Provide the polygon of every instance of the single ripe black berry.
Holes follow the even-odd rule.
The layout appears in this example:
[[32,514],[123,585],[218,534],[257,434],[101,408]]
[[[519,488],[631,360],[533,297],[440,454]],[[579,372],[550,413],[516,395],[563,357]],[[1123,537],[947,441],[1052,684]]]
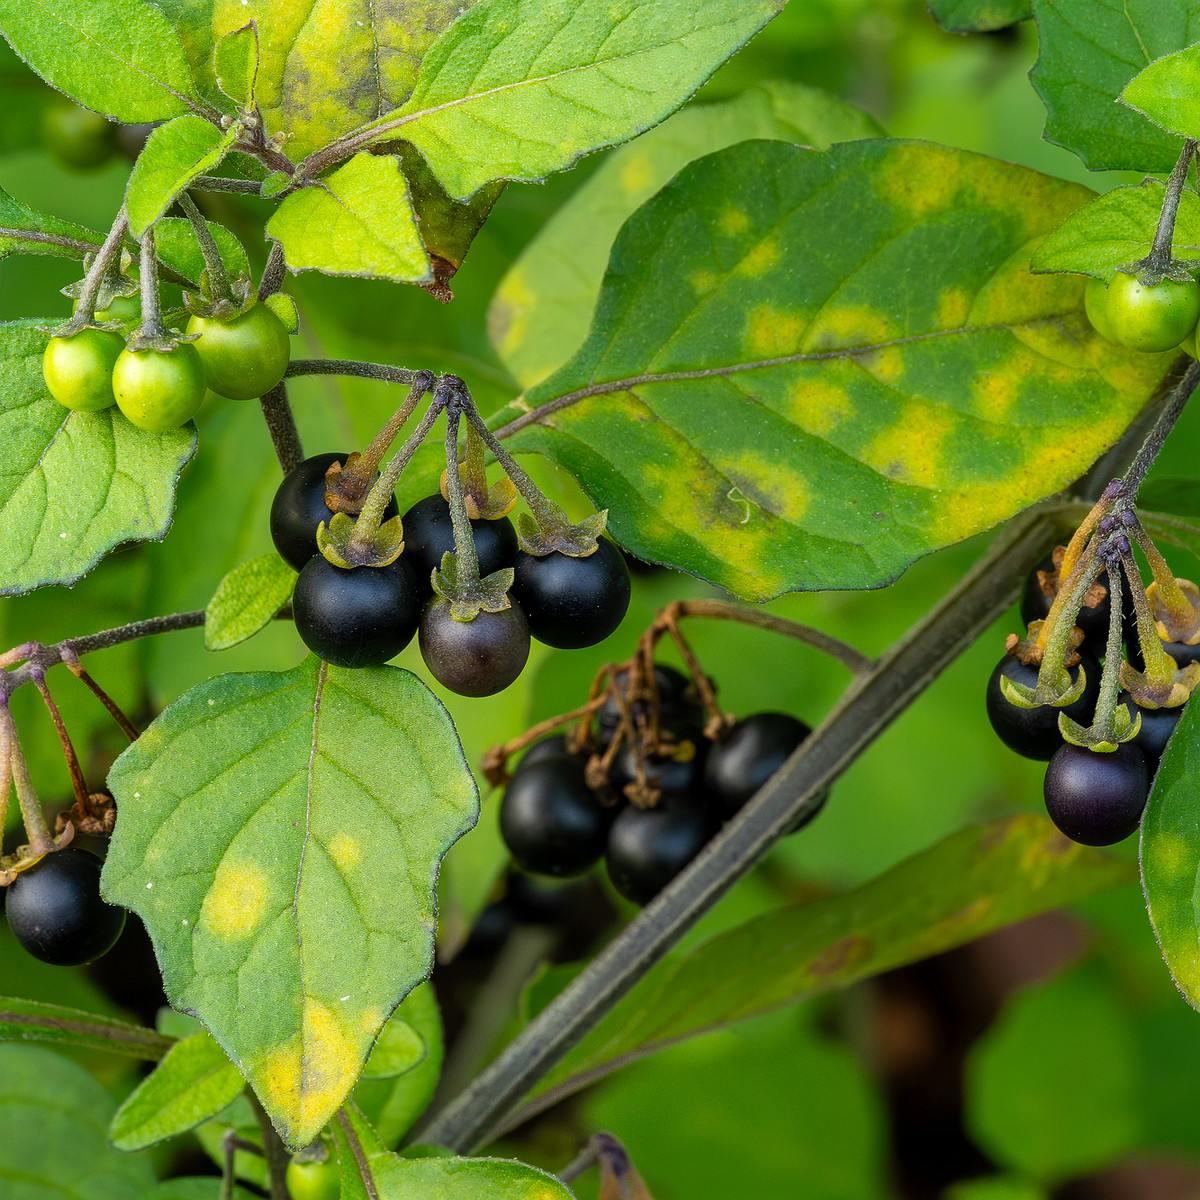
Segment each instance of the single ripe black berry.
[[[702,795],[708,743],[699,726],[679,722],[660,722],[658,750],[644,756],[647,785],[666,794]],[[618,793],[636,780],[638,754],[633,742],[625,741],[617,752],[609,773],[609,782]]]
[[606,869],[617,891],[636,904],[643,905],[650,901],[696,857],[716,831],[719,822],[704,807],[683,797],[663,797],[656,808],[643,810],[631,804],[620,811],[612,824],[605,853]]
[[535,743],[527,749],[517,764],[514,773],[518,773],[539,762],[552,758],[573,757],[568,747],[566,734],[559,734],[544,739]]
[[[655,664],[654,671],[658,699],[660,720],[664,722],[684,722],[699,724],[703,719],[703,709],[696,689],[686,675],[667,665]],[[611,691],[596,716],[601,744],[608,745],[620,724],[620,707]],[[637,700],[632,703],[632,713],[636,727],[646,718],[649,708],[647,700]],[[629,668],[623,668],[614,679],[614,688],[623,692],[628,688]]]
[[73,966],[91,962],[108,952],[116,942],[125,924],[126,910],[106,903],[100,897],[101,860],[86,850],[70,847],[50,854],[34,866],[20,873],[7,890],[6,907],[8,922],[17,941],[32,955],[52,965]]
[[1058,729],[1058,713],[1063,712],[1084,727],[1091,723],[1099,694],[1101,669],[1097,661],[1087,652],[1081,652],[1079,665],[1068,669],[1074,681],[1081,666],[1086,678],[1084,690],[1080,698],[1064,708],[1046,705],[1031,709],[1024,709],[1010,703],[1001,690],[1000,677],[1007,677],[1032,688],[1036,685],[1039,669],[1035,666],[1022,664],[1017,658],[1007,655],[999,662],[989,678],[986,691],[986,706],[989,719],[996,734],[1011,749],[1027,758],[1046,761],[1064,744]]
[[1157,769],[1168,742],[1183,712],[1183,706],[1154,709],[1144,708],[1136,705],[1128,693],[1122,692],[1118,701],[1126,704],[1132,718],[1140,713],[1141,719],[1140,729],[1132,742],[1143,751],[1151,778]]
[[585,782],[583,764],[569,757],[546,758],[520,771],[509,784],[502,799],[499,816],[501,834],[515,861],[524,869],[546,875],[567,876],[580,874],[596,863],[603,852],[615,809],[603,807]]
[[[348,457],[346,452],[320,454],[307,459],[286,476],[275,494],[270,513],[270,532],[277,551],[298,572],[317,553],[316,534],[322,521],[327,525],[334,514],[325,503],[325,474],[334,462],[345,462]],[[393,496],[385,510],[384,520],[397,515],[398,509]]]
[[419,644],[426,666],[438,681],[457,694],[474,697],[491,695],[509,686],[520,674],[528,658],[530,643],[528,626],[522,611],[515,603],[496,613],[481,610],[471,621],[458,621],[452,616],[449,602],[436,596],[426,606],[419,626]]
[[704,776],[706,790],[722,819],[730,819],[776,773],[791,754],[812,732],[808,725],[789,715],[776,712],[762,712],[739,720],[709,749]]
[[[435,493],[414,504],[403,516],[405,547],[404,555],[412,567],[421,586],[428,594],[431,590],[430,580],[433,570],[441,566],[443,555],[455,549],[453,529],[448,502],[440,493]],[[517,532],[507,516],[493,520],[475,519],[470,522],[481,577],[512,565],[518,552]]]
[[1110,753],[1100,753],[1067,743],[1057,750],[1048,765],[1044,782],[1044,793],[1047,810],[1054,823],[1066,836],[1079,843],[1097,846],[1115,844],[1132,834],[1138,827],[1148,797],[1149,777],[1144,756],[1139,746],[1126,742]]
[[629,571],[619,549],[610,539],[600,538],[593,554],[580,558],[567,556],[557,552],[535,556],[522,551],[516,556],[513,595],[525,610],[532,636],[543,643],[558,648],[581,648],[599,643],[618,627],[629,606],[631,591]]
[[325,661],[341,667],[356,668],[383,664],[402,651],[416,633],[421,613],[421,600],[413,574],[402,557],[385,567],[338,568],[318,554],[313,555],[300,573],[293,596],[293,613],[296,629],[308,648]]
[[[1097,653],[1102,653],[1107,641],[1111,606],[1106,584],[1106,572],[1102,570],[1096,582],[1105,587],[1105,597],[1093,608],[1084,602],[1074,622],[1082,630],[1086,643]],[[1055,598],[1056,589],[1049,594],[1045,591],[1039,578],[1038,572],[1055,573],[1056,569],[1051,558],[1047,556],[1027,577],[1020,605],[1021,619],[1027,624],[1035,620],[1045,619]]]

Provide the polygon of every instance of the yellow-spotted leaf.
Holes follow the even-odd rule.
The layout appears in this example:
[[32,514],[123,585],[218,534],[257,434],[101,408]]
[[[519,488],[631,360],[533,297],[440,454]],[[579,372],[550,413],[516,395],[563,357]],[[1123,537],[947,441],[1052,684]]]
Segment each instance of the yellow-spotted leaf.
[[697,160],[630,218],[616,241],[589,338],[571,362],[517,401],[504,432],[515,448],[543,452],[569,469],[608,516],[614,535],[637,556],[686,570],[747,598],[764,599],[788,590],[875,587],[892,580],[917,557],[983,530],[1075,480],[1122,432],[1170,368],[1171,357],[1116,349],[1093,332],[1082,310],[1083,279],[1030,274],[1030,256],[1041,238],[1089,198],[1087,189],[983,156],[919,142],[866,140],[815,153],[783,142],[745,142]]
[[294,1148],[310,1143],[352,1090],[377,1034],[400,999],[427,975],[431,967],[435,877],[443,852],[477,820],[478,795],[451,721],[442,706],[414,675],[394,667],[341,671],[310,658],[290,672],[220,676],[193,689],[168,708],[114,766],[108,778],[120,812],[102,880],[106,896],[138,913],[150,932],[172,1005],[201,1019],[252,1086],[286,1142]]

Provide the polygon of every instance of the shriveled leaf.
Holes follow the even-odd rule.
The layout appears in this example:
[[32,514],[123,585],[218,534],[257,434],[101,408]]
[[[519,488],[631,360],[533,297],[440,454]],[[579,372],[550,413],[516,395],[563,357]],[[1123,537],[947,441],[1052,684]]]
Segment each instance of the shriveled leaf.
[[73,0],[69,5],[53,0],[0,0],[0,30],[16,51],[41,77],[91,109],[125,122],[153,122],[187,112],[189,99],[195,99],[196,89],[179,35],[160,9],[146,0]]
[[1046,139],[1075,152],[1089,168],[1168,172],[1182,149],[1180,141],[1129,108],[1115,102],[1128,83],[1151,62],[1200,41],[1200,0],[1055,0],[1033,0],[1041,50],[1030,77],[1047,109]]
[[225,35],[217,42],[214,52],[214,68],[218,85],[223,93],[239,104],[248,105],[254,102],[259,60],[259,49],[257,29],[252,21]]
[[0,997],[0,1041],[39,1042],[79,1047],[152,1061],[160,1059],[172,1045],[172,1039],[149,1029],[97,1013],[15,997]]
[[631,138],[664,118],[690,96],[718,66],[779,12],[786,0],[632,0],[617,8],[607,0],[483,0],[452,25],[426,54],[414,93],[403,108],[380,119],[380,131],[415,144],[450,195],[465,200],[487,183],[502,179],[536,180],[570,165],[584,153]]
[[267,626],[289,599],[296,582],[296,572],[276,554],[265,554],[257,557],[237,567],[223,578],[206,610],[205,645],[210,650],[226,649],[246,640]]
[[585,340],[615,237],[626,219],[689,162],[724,147],[752,138],[780,139],[824,150],[834,143],[879,135],[882,131],[869,116],[819,89],[781,81],[757,85],[730,101],[688,107],[610,156],[551,218],[518,257],[496,291],[488,313],[489,334],[502,360],[522,386],[531,387],[567,362]]
[[124,1101],[112,1120],[109,1133],[111,1142],[120,1150],[135,1151],[186,1132],[223,1110],[242,1092],[244,1085],[241,1075],[208,1033],[199,1031],[174,1045],[154,1070]]
[[978,32],[1002,29],[1032,16],[1032,0],[927,0],[930,12],[942,27],[955,32]]
[[1200,85],[1200,47],[1192,47],[1156,60],[1140,72],[1126,87],[1119,97],[1123,102],[1170,132],[1187,137],[1200,137],[1200,95],[1197,90]]
[[1133,864],[1068,841],[1044,816],[1022,814],[961,830],[863,886],[842,895],[765,914],[670,959],[650,972],[546,1078],[529,1107],[539,1110],[624,1065],[678,1041],[945,951],[1006,925],[1129,881]]
[[[1117,268],[1145,257],[1151,248],[1165,192],[1163,182],[1148,178],[1138,186],[1120,187],[1095,198],[1072,214],[1044,239],[1033,255],[1031,266],[1036,272],[1078,272],[1109,280]],[[1186,189],[1181,196],[1176,219],[1173,248],[1176,257],[1195,260],[1200,253],[1200,196]]]
[[287,196],[266,226],[267,235],[282,243],[290,270],[319,270],[329,274],[360,276],[410,282],[431,278],[430,266],[415,219],[407,185],[394,157],[359,154],[320,183]]
[[198,177],[217,165],[235,140],[237,127],[224,131],[198,116],[188,114],[176,118],[154,130],[134,165],[127,188],[126,207],[132,235],[137,238],[162,215],[178,196]]
[[104,235],[67,221],[33,211],[0,188],[0,258],[13,253],[34,254],[79,259],[99,246],[104,241]]
[[[155,225],[155,245],[158,258],[184,278],[198,286],[205,267],[203,256],[191,222],[186,218],[164,218]],[[225,227],[214,222],[206,222],[217,245],[230,278],[249,273],[248,261],[244,249],[234,234]]]
[[308,1145],[350,1092],[374,1040],[395,1005],[431,968],[436,867],[447,847],[474,823],[479,808],[475,785],[446,711],[415,676],[396,668],[341,670],[309,658],[292,672],[220,676],[193,689],[169,707],[113,767],[108,779],[120,813],[104,870],[104,894],[140,914],[151,935],[171,1004],[200,1018],[247,1078],[290,1147]]
[[1095,334],[1082,311],[1083,280],[1029,275],[1029,256],[1037,241],[1084,201],[1087,190],[997,160],[918,142],[862,141],[816,153],[779,142],[744,142],[691,164],[628,221],[616,242],[589,339],[570,363],[524,396],[510,445],[546,453],[579,479],[621,543],[641,558],[682,568],[746,598],[763,599],[791,590],[880,586],[921,555],[987,528],[1077,478],[1141,410],[1173,359],[1117,349]]
[[15,1200],[63,1200],[139,1200],[154,1189],[155,1179],[149,1163],[143,1158],[120,1153],[107,1145],[106,1129],[116,1104],[104,1087],[81,1066],[47,1049],[33,1046],[0,1044],[0,1130],[0,1188]]
[[177,477],[195,450],[195,432],[190,426],[164,434],[148,433],[132,425],[115,407],[96,413],[68,411],[47,393],[42,376],[42,357],[47,338],[36,326],[54,323],[30,320],[0,326],[0,523],[5,531],[0,543],[0,595],[19,594],[50,583],[72,583],[83,575],[120,542],[161,539],[169,529]]

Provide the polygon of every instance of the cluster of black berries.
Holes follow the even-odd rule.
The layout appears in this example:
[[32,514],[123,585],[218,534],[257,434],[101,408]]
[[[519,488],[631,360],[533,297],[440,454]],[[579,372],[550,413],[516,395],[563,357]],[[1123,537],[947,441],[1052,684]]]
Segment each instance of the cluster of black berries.
[[51,853],[18,874],[14,882],[3,890],[7,920],[18,943],[34,956],[52,965],[75,966],[94,961],[112,949],[123,929],[126,916],[125,909],[105,903],[100,896],[101,859],[83,848],[72,846]]
[[[1059,732],[1058,716],[1061,711],[1083,726],[1091,725],[1098,700],[1110,618],[1110,599],[1103,570],[1082,605],[1075,622],[1083,637],[1075,652],[1078,661],[1068,667],[1073,682],[1082,668],[1086,684],[1080,697],[1065,707],[1022,708],[1009,703],[1001,689],[1002,676],[1032,688],[1037,684],[1038,664],[1021,662],[1019,642],[994,668],[985,692],[988,716],[995,732],[1008,747],[1028,758],[1049,762],[1043,787],[1048,813],[1063,834],[1086,845],[1109,845],[1125,839],[1138,828],[1155,771],[1182,712],[1182,707],[1154,708],[1139,707],[1126,691],[1119,698],[1133,716],[1140,713],[1141,725],[1136,737],[1109,752],[1098,752],[1066,742]],[[1060,587],[1061,546],[1028,577],[1021,602],[1021,617],[1026,624],[1045,619]],[[1126,658],[1136,666],[1142,661],[1132,603],[1125,603],[1122,614]],[[1200,657],[1200,647],[1164,642],[1164,649],[1181,666]]]
[[[454,618],[449,600],[435,594],[431,580],[445,553],[455,550],[449,503],[437,492],[414,505],[403,515],[404,552],[388,566],[337,567],[318,552],[317,528],[335,515],[326,503],[326,473],[334,463],[345,463],[348,455],[335,453],[310,457],[285,478],[274,498],[269,525],[278,553],[300,573],[292,602],[297,631],[312,652],[342,668],[379,665],[393,658],[418,634],[422,656],[431,673],[448,689],[466,696],[488,696],[515,681],[527,661],[531,637],[553,647],[574,648],[598,643],[618,626],[630,603],[630,579],[622,554],[613,542],[601,537],[593,554],[578,559],[555,552],[538,557],[519,550],[516,531],[507,516],[470,521],[481,576],[507,568],[515,570],[508,607],[498,612],[480,611],[470,621]],[[398,514],[394,497],[385,513],[385,520]]]
[[[584,874],[603,857],[612,883],[621,894],[636,904],[646,904],[692,861],[725,821],[733,817],[812,731],[804,723],[783,713],[764,712],[739,720],[712,742],[704,736],[702,707],[691,681],[670,667],[656,666],[657,732],[652,750],[643,752],[640,740],[624,737],[613,755],[607,753],[622,724],[621,704],[614,693],[628,678],[620,675],[597,716],[595,738],[590,750],[573,754],[568,735],[553,736],[532,746],[520,761],[501,801],[501,833],[517,865],[528,872],[561,877]],[[630,706],[635,726],[646,727],[650,701],[635,698]],[[607,770],[598,781],[594,767],[608,760]]]

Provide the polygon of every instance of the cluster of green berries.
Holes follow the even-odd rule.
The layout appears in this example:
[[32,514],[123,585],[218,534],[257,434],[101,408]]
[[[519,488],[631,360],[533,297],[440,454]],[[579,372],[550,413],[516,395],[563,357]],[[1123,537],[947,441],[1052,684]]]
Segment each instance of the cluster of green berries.
[[43,355],[43,374],[48,391],[61,404],[76,411],[97,412],[116,405],[135,426],[159,434],[182,426],[196,414],[208,389],[234,400],[255,399],[267,393],[282,380],[290,357],[289,334],[281,320],[264,304],[256,302],[230,321],[192,315],[185,331],[196,340],[183,341],[170,350],[129,350],[123,337],[115,331],[88,327],[68,336],[51,337]]
[[1193,280],[1179,281],[1167,279],[1152,286],[1143,285],[1135,274],[1118,271],[1109,282],[1096,278],[1089,279],[1085,291],[1085,310],[1092,325],[1101,336],[1115,344],[1145,352],[1162,352],[1179,347],[1196,357],[1196,331],[1200,316],[1200,285]]

